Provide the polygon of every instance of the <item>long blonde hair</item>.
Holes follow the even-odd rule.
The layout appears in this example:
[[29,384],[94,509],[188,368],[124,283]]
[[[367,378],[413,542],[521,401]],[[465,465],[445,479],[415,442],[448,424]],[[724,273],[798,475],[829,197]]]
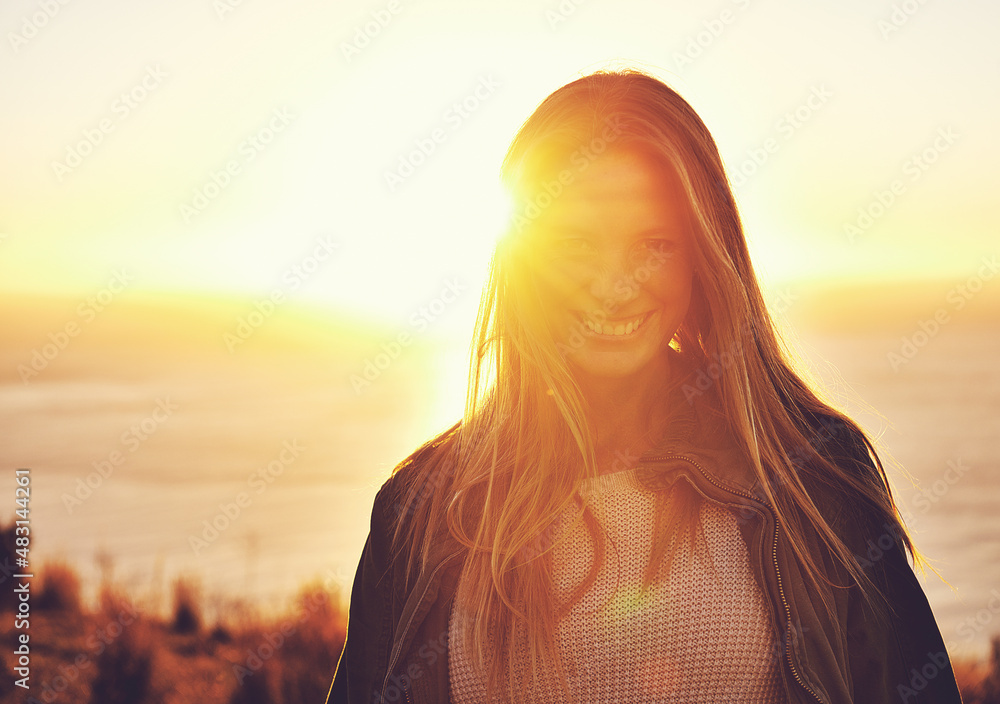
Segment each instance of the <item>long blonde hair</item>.
[[[713,366],[714,396],[761,488],[760,498],[772,508],[805,577],[815,585],[831,583],[823,557],[806,547],[818,538],[834,561],[866,594],[874,587],[851,552],[822,515],[802,480],[811,478],[851,492],[881,524],[891,526],[912,554],[914,548],[901,524],[882,466],[869,440],[854,422],[822,401],[794,371],[782,350],[754,273],[736,205],[718,150],[706,126],[683,98],[659,80],[635,71],[595,72],[562,87],[545,99],[519,130],[504,161],[503,179],[522,204],[512,221],[510,234],[498,244],[480,307],[466,411],[463,422],[425,447],[407,477],[411,517],[397,526],[396,547],[409,555],[409,575],[427,565],[439,531],[447,530],[466,550],[462,580],[475,618],[467,640],[493,694],[523,685],[510,653],[527,651],[529,673],[557,662],[555,634],[561,611],[552,604],[549,536],[557,518],[568,510],[589,516],[576,498],[581,480],[597,473],[585,402],[565,357],[543,317],[524,226],[559,193],[553,178],[559,164],[573,173],[608,149],[639,150],[675,173],[688,196],[694,231],[694,281],[690,309],[672,343],[694,366]],[[839,421],[876,470],[865,474],[834,464],[815,447],[816,419]],[[595,576],[593,571],[573,595],[578,599]]]

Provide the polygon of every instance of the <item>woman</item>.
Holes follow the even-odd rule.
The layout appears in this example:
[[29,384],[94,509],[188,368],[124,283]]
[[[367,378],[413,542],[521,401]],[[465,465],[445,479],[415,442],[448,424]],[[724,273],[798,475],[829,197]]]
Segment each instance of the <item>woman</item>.
[[347,641],[331,689],[330,702],[956,702],[960,700],[944,643],[905,554],[913,551],[874,449],[856,424],[821,401],[784,358],[751,265],[735,203],[714,140],[683,98],[653,77],[628,71],[591,74],[552,93],[519,130],[502,169],[516,205],[509,234],[499,243],[482,303],[465,419],[403,461],[376,497],[370,533],[353,588]]

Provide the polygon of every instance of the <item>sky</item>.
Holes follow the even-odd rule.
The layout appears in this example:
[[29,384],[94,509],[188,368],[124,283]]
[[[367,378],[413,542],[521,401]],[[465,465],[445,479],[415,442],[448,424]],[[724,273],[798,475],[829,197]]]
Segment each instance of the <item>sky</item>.
[[994,164],[1000,163],[1000,47],[994,38],[1000,7],[985,0],[859,1],[722,0],[710,3],[577,0],[493,3],[465,0],[349,2],[230,0],[9,2],[0,6],[0,96],[0,289],[5,295],[48,294],[84,298],[124,272],[130,291],[261,300],[271,296],[324,305],[364,319],[398,323],[452,286],[464,321],[474,311],[493,243],[503,226],[505,207],[498,181],[500,162],[514,131],[548,93],[583,74],[604,67],[634,66],[652,73],[678,89],[699,112],[716,138],[736,190],[757,267],[768,286],[799,280],[851,283],[959,278],[973,274],[982,259],[997,252]]
[[[105,544],[124,561],[167,559],[168,572],[193,563],[223,586],[243,576],[245,538],[263,534],[262,574],[297,580],[317,563],[332,564],[349,585],[375,491],[399,458],[461,417],[469,340],[490,253],[508,214],[499,167],[514,132],[549,93],[584,74],[604,68],[640,68],[667,82],[689,100],[714,135],[733,184],[756,267],[780,325],[826,328],[800,345],[822,385],[934,491],[951,462],[964,461],[976,470],[925,518],[903,483],[902,506],[916,506],[929,554],[955,560],[947,573],[967,601],[955,608],[944,586],[929,594],[953,626],[988,601],[998,578],[991,566],[996,464],[995,359],[1000,238],[995,169],[1000,162],[1000,4],[983,0],[712,0],[705,2],[610,0],[281,0],[3,0],[0,9],[0,409],[5,429],[0,451],[8,465],[34,468],[33,516],[49,530],[50,546],[84,560]],[[300,463],[211,551],[192,557],[187,538],[291,438],[310,448]],[[114,450],[130,451],[127,470],[72,515],[60,498]],[[133,455],[121,435],[167,397],[181,409]]]

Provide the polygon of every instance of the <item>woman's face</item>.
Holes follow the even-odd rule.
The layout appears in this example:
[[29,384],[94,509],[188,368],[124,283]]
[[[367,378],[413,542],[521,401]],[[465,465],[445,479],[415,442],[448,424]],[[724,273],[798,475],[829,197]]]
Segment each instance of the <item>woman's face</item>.
[[606,153],[573,174],[571,182],[532,220],[533,252],[545,314],[556,333],[558,348],[565,354],[581,383],[591,379],[653,379],[666,371],[664,351],[690,308],[693,273],[692,236],[688,202],[676,176],[639,154],[619,151]]

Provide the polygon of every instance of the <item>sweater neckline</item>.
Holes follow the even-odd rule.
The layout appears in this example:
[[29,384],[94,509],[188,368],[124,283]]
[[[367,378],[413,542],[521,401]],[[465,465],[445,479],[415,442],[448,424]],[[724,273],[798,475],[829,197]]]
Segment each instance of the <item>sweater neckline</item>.
[[639,467],[633,467],[628,469],[604,474],[594,477],[587,478],[581,481],[579,490],[582,496],[595,496],[618,493],[625,491],[633,491],[642,489],[637,477]]

